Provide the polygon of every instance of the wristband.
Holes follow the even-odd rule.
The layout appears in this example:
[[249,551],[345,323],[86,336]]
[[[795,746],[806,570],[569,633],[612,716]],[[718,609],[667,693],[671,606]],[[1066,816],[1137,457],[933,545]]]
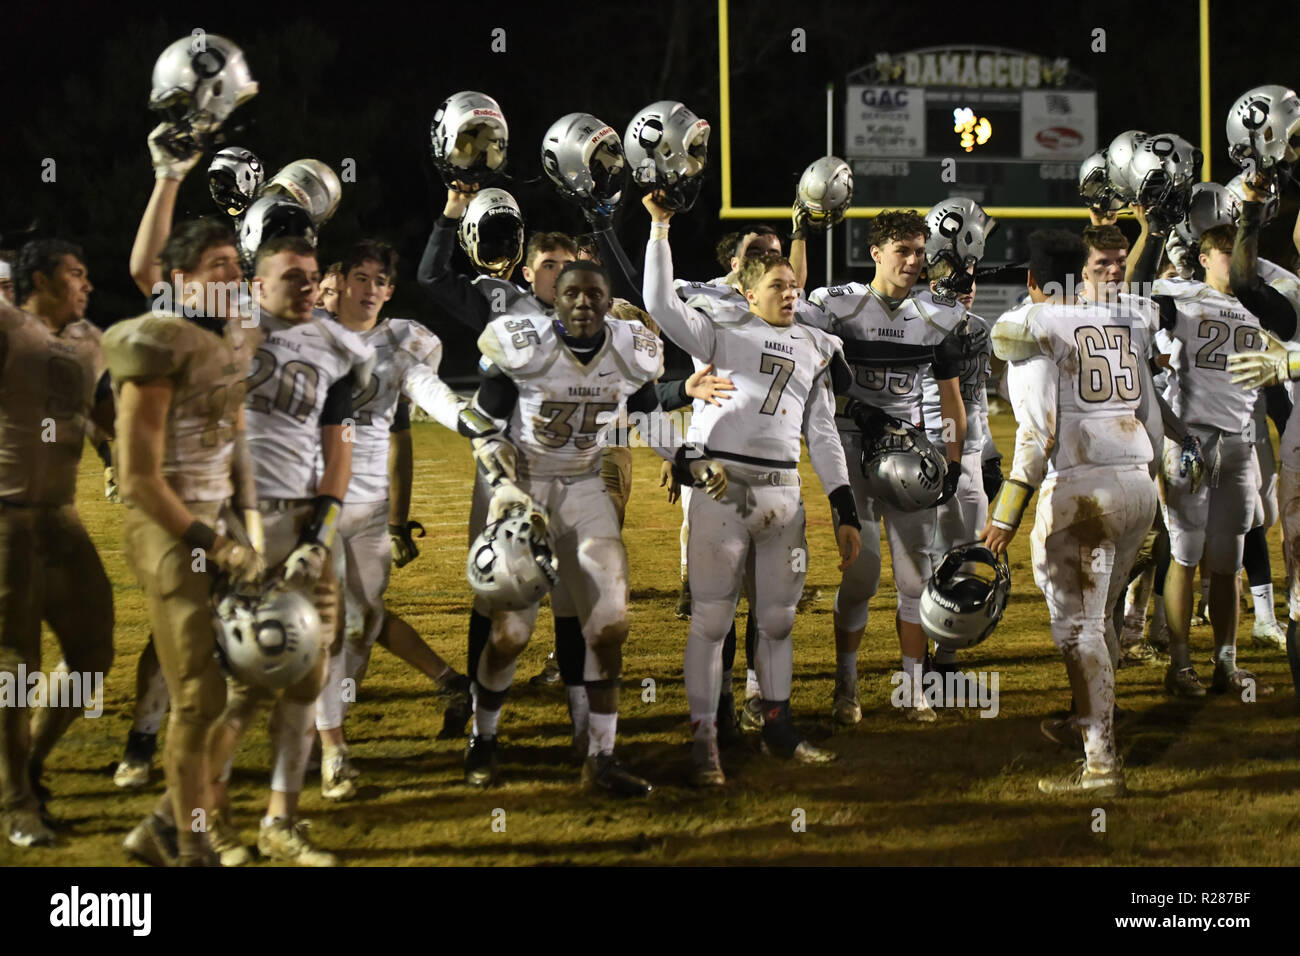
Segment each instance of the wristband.
[[991,521],[995,526],[1008,530],[1017,530],[1020,524],[1029,499],[1036,490],[1018,480],[1008,479],[1003,482],[997,498],[992,507]]
[[1294,380],[1300,380],[1300,351],[1289,351],[1287,354],[1287,378]]
[[339,499],[328,495],[319,495],[312,501],[312,512],[308,522],[300,532],[299,544],[318,543],[328,549],[331,545],[335,536],[342,503]]
[[651,221],[651,239],[660,238],[666,238],[670,227],[670,223],[666,221]]
[[192,548],[200,548],[206,551],[214,550],[218,537],[214,529],[200,521],[194,520],[186,529],[181,536],[181,540]]
[[844,526],[850,526],[861,530],[861,524],[850,485],[842,485],[831,492],[828,496],[839,525]]

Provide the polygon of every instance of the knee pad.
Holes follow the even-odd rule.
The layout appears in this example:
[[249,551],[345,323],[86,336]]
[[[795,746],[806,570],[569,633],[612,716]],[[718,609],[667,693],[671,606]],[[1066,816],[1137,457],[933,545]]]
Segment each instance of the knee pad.
[[879,553],[869,549],[864,538],[863,549],[858,558],[844,573],[834,601],[834,614],[835,626],[842,630],[853,631],[866,626],[870,599],[877,593],[881,571],[881,559]]
[[1172,558],[1180,564],[1189,567],[1195,567],[1200,563],[1206,546],[1206,535],[1204,530],[1174,533],[1170,533],[1170,551]]
[[516,658],[527,645],[531,637],[532,628],[526,621],[513,615],[507,615],[502,618],[494,618],[489,643],[499,652]]
[[689,633],[699,639],[720,643],[725,640],[734,623],[734,607],[720,602],[703,602],[698,599],[693,599],[692,604]]
[[758,615],[757,625],[759,630],[759,639],[776,640],[788,639],[792,631],[796,615],[794,607],[762,608]]
[[583,634],[588,646],[597,651],[608,648],[621,648],[626,641],[629,633],[629,622],[625,615],[616,619],[605,622],[590,620]]

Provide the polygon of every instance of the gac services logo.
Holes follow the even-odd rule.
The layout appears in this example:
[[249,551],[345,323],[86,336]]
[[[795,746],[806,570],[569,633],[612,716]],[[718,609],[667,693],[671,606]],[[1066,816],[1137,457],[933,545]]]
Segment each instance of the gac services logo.
[[1040,130],[1035,137],[1038,144],[1046,149],[1057,150],[1073,150],[1082,145],[1083,139],[1082,135],[1075,130],[1064,127],[1051,127]]

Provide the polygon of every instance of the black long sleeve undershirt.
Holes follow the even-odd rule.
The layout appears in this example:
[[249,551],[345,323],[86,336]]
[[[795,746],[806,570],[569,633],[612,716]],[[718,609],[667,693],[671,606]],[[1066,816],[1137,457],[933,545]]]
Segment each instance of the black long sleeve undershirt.
[[454,271],[451,262],[457,240],[458,221],[441,215],[433,227],[418,269],[417,278],[419,284],[435,303],[462,324],[477,332],[482,332],[494,316],[488,302],[476,288],[472,278]]
[[1287,298],[1264,282],[1258,274],[1258,237],[1262,223],[1263,207],[1259,203],[1245,202],[1242,207],[1231,258],[1230,281],[1232,292],[1247,310],[1258,318],[1262,327],[1284,340],[1292,339],[1296,332],[1297,318],[1295,309]]

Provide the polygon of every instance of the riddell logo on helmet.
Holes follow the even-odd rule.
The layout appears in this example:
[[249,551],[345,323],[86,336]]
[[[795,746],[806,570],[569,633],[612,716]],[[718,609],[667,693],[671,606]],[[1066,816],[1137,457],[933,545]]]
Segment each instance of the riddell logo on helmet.
[[497,111],[488,109],[474,109],[471,115],[476,116],[487,116],[497,118],[501,118],[501,113]]
[[611,126],[606,126],[595,133],[588,142],[592,144],[597,144],[615,132]]
[[1077,149],[1083,142],[1083,136],[1074,129],[1063,127],[1051,127],[1039,131],[1035,137],[1037,143],[1047,149],[1058,150],[1070,150]]

